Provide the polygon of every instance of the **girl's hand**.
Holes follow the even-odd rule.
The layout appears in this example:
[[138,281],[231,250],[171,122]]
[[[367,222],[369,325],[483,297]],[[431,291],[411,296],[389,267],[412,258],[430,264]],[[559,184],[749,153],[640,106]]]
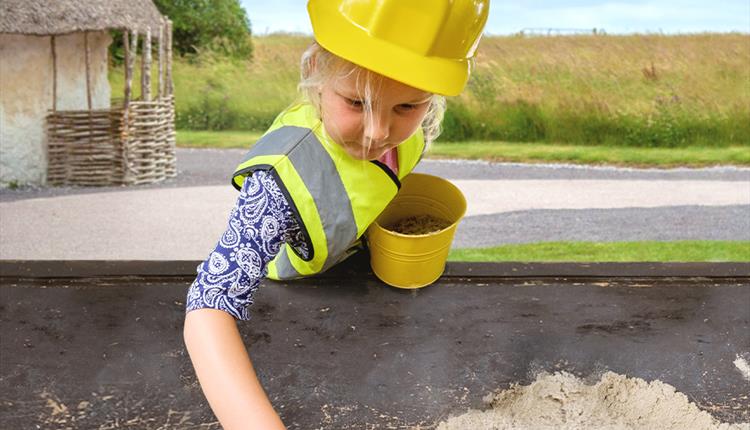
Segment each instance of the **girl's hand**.
[[225,430],[243,429],[284,430],[284,425],[272,406],[259,382],[236,325],[234,318],[226,312],[213,309],[200,309],[187,312],[184,328],[184,340],[203,391],[213,411]]

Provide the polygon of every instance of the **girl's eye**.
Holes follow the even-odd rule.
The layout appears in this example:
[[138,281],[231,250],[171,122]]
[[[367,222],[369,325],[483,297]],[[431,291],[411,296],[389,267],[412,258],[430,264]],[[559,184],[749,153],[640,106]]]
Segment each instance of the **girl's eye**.
[[398,106],[400,107],[399,108],[406,111],[415,109],[417,106],[413,104],[402,104]]
[[360,100],[358,100],[346,98],[346,100],[347,104],[353,107],[360,108],[363,106],[363,102]]

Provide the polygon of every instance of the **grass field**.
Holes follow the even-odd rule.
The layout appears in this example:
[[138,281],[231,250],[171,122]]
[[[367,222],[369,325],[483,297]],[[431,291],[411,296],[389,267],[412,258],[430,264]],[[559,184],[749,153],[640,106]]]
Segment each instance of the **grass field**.
[[[750,38],[747,34],[700,34],[672,36],[655,35],[527,37],[485,37],[481,44],[474,72],[463,95],[450,99],[443,141],[484,140],[518,142],[542,142],[556,144],[649,147],[715,147],[750,146]],[[229,61],[208,55],[190,60],[178,58],[173,65],[178,129],[242,130],[261,131],[268,126],[276,114],[295,99],[299,56],[312,39],[300,36],[278,34],[254,38],[255,54],[253,61]],[[110,73],[114,97],[121,97],[123,84],[122,67],[116,67]]]
[[750,262],[750,241],[680,241],[666,242],[645,241],[641,242],[552,242],[508,245],[489,248],[463,249],[452,249],[449,257],[449,261],[469,261],[473,262],[486,261],[517,261],[528,262],[537,261],[560,262],[703,262]]
[[[428,158],[456,158],[529,163],[564,163],[625,166],[634,167],[666,167],[685,166],[700,167],[718,165],[750,166],[750,148],[738,146],[726,148],[702,147],[670,148],[650,148],[573,145],[569,144],[559,145],[540,143],[513,143],[488,141],[486,142],[437,142],[429,149]],[[177,143],[180,147],[249,148],[261,136],[263,132],[245,131],[201,131],[179,130],[177,134]]]
[[750,148],[738,146],[724,148],[702,147],[666,148],[647,148],[623,146],[596,146],[564,144],[488,142],[462,142],[448,143],[438,142],[430,149],[429,158],[450,158],[479,159],[491,161],[530,163],[567,163],[576,164],[663,168],[678,167],[702,167],[720,165],[750,166]]

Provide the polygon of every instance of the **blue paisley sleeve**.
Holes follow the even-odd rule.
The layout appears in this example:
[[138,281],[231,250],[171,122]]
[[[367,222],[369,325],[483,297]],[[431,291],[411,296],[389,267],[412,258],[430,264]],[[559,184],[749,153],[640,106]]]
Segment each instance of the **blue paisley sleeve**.
[[228,227],[207,259],[197,267],[197,276],[187,292],[186,312],[197,309],[208,308],[226,311],[237,319],[250,320],[249,309],[253,302],[253,296],[259,285],[261,280],[267,273],[267,265],[287,242],[293,245],[302,256],[307,254],[304,237],[289,204],[272,175],[259,170],[245,180],[235,207],[231,211]]

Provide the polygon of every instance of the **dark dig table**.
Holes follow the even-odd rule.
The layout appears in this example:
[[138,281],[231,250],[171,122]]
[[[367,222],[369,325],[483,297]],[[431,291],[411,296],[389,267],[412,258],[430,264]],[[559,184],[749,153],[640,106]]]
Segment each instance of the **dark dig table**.
[[[285,284],[266,282],[256,296],[252,321],[238,323],[260,377],[276,409],[290,429],[397,428],[431,425],[468,408],[483,408],[482,396],[515,382],[530,383],[539,371],[566,370],[580,376],[600,376],[605,370],[671,384],[697,404],[725,422],[750,421],[750,385],[733,363],[738,355],[750,353],[750,288],[748,264],[706,265],[595,265],[451,264],[440,282],[420,290],[408,291],[387,287],[370,274],[360,257],[322,277]],[[185,294],[197,262],[70,262],[1,262],[0,343],[0,427],[7,429],[112,429],[203,429],[219,427],[200,390],[182,340]]]

